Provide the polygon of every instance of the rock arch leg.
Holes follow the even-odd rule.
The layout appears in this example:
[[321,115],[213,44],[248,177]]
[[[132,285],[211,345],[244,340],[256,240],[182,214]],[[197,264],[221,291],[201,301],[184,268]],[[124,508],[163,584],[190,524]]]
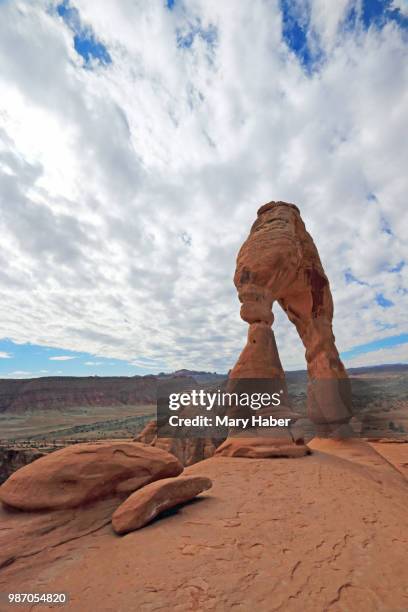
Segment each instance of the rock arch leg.
[[349,379],[336,347],[332,328],[333,306],[328,280],[323,284],[319,293],[319,308],[316,310],[316,297],[313,293],[313,289],[309,282],[310,274],[303,272],[304,289],[288,295],[279,300],[289,319],[295,326],[306,350],[305,354],[307,363],[308,375],[308,416],[315,425],[319,434],[331,433],[350,421],[352,414],[351,390]]

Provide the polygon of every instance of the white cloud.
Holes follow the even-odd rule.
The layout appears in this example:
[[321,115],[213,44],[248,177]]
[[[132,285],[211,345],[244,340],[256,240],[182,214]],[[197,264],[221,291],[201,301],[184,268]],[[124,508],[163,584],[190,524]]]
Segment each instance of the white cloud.
[[369,366],[383,364],[408,363],[408,344],[380,349],[364,354],[355,356],[355,357],[347,359],[345,363],[347,367],[352,367]]
[[408,15],[408,0],[393,0],[392,4],[392,8],[399,9],[403,15]]
[[[140,363],[148,357],[151,370],[188,368],[226,371],[234,363],[245,341],[246,326],[239,318],[239,305],[232,282],[236,254],[261,204],[275,198],[296,202],[318,247],[332,286],[335,303],[335,333],[340,350],[407,331],[407,265],[398,272],[389,272],[408,257],[405,229],[408,223],[406,170],[408,115],[406,44],[397,25],[345,34],[339,26],[348,6],[344,0],[329,9],[321,0],[312,1],[311,23],[328,56],[318,73],[308,76],[282,39],[278,3],[196,0],[176,2],[173,12],[162,3],[105,0],[103,12],[94,0],[72,0],[84,22],[107,47],[112,58],[110,66],[85,70],[73,46],[72,33],[60,18],[46,10],[48,1],[2,3],[0,7],[0,184],[2,251],[0,255],[0,337]],[[303,348],[292,327],[278,311],[274,330],[285,367],[303,367]],[[191,33],[191,48],[177,48],[177,35]],[[375,302],[379,292],[395,304],[386,310]],[[218,34],[214,45],[199,33],[212,30]],[[345,283],[346,270],[366,284]]]
[[22,379],[26,378],[30,378],[34,376],[34,373],[29,371],[21,370],[15,370],[15,371],[2,375],[3,378]]
[[327,0],[314,0],[311,4],[311,25],[314,32],[318,34],[319,38],[319,43],[323,46],[326,51],[331,51],[333,47],[338,41],[339,28],[344,20],[348,10],[354,4],[353,0],[336,0],[336,2],[327,2]]
[[12,354],[8,353],[9,352],[0,351],[0,359],[8,359],[12,358]]
[[62,356],[57,356],[49,357],[49,360],[54,361],[67,361],[72,360],[77,358],[73,356],[64,355],[60,355]]
[[90,366],[95,366],[102,365],[103,362],[95,361],[88,361],[83,365]]

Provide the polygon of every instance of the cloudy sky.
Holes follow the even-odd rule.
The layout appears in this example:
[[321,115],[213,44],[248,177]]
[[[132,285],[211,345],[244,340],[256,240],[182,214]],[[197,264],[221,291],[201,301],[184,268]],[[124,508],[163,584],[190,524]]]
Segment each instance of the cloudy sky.
[[[239,306],[232,280],[237,250],[246,237],[260,205],[273,199],[297,203],[316,243],[331,284],[335,305],[335,335],[346,366],[408,362],[408,174],[408,0],[74,0],[59,2],[44,0],[0,0],[0,376],[21,377],[55,374],[136,374],[181,368],[228,371],[245,343],[246,325],[239,319]],[[283,364],[287,369],[304,368],[303,346],[278,306],[274,328]]]

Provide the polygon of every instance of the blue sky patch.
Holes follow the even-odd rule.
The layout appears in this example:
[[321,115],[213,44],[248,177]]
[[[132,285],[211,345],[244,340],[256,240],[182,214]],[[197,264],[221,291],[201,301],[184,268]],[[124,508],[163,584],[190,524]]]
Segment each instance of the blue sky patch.
[[[341,353],[341,358],[345,360],[350,359],[359,355],[376,351],[382,349],[387,348],[391,348],[403,344],[408,343],[408,333],[398,335],[384,338],[354,347],[350,350]],[[389,363],[393,363],[392,359]]]
[[362,16],[361,16],[364,27],[367,29],[372,26],[376,27],[380,29],[388,22],[391,21],[397,23],[400,27],[407,28],[408,26],[408,18],[397,8],[393,8],[392,4],[392,0],[363,0],[362,5]]
[[23,378],[33,378],[45,376],[90,376],[94,375],[105,376],[130,376],[147,374],[157,370],[157,362],[153,366],[148,359],[134,358],[139,365],[134,365],[125,360],[97,356],[84,352],[72,351],[61,348],[55,348],[28,343],[24,344],[18,344],[8,339],[0,339],[0,377]]
[[[308,34],[310,31],[309,27],[310,17],[310,8],[307,15],[303,15],[303,20],[300,16],[295,3],[291,0],[280,0],[280,6],[282,14],[282,37],[289,49],[296,55],[306,72],[311,73],[315,67],[316,63],[320,61],[323,57],[322,50],[317,47],[311,48]],[[305,2],[305,11],[307,8]]]
[[371,27],[382,29],[387,23],[392,22],[396,23],[401,28],[408,28],[408,19],[399,9],[392,6],[392,0],[362,0],[361,5],[361,10],[358,10],[358,6],[355,0],[351,4],[342,25],[342,30],[350,32],[362,26],[366,31]]
[[391,0],[363,0],[362,5],[362,20],[365,27],[368,28],[372,25],[376,25],[378,27],[384,24],[386,18],[385,15],[388,11],[391,5]]
[[345,274],[344,272],[345,279],[347,284],[354,283],[356,283],[360,285],[368,286],[368,283],[362,281],[352,274],[350,270],[346,270]]
[[[318,37],[310,26],[310,4],[306,2],[295,2],[291,0],[279,0],[282,17],[282,37],[287,46],[297,57],[307,74],[312,74],[324,59],[324,53],[318,42]],[[403,29],[408,28],[408,18],[399,9],[392,6],[392,0],[362,0],[361,6],[354,0],[350,6],[340,26],[340,30],[344,32],[352,32],[361,27],[367,30],[371,27],[382,29],[386,23],[393,22]]]
[[86,67],[90,67],[92,61],[96,61],[105,66],[113,61],[107,49],[101,42],[97,40],[91,28],[82,25],[78,10],[70,5],[68,0],[65,0],[57,6],[57,12],[74,34],[74,47],[77,53],[84,59],[84,63]]
[[380,294],[377,294],[375,299],[377,304],[384,308],[389,308],[395,305],[394,304],[391,300],[390,300],[384,297],[382,293],[378,293]]
[[80,55],[84,58],[86,65],[93,59],[99,60],[102,64],[106,64],[111,63],[111,59],[106,47],[100,43],[94,40],[93,37],[89,37],[77,35],[74,36],[74,43],[75,49],[79,55]]

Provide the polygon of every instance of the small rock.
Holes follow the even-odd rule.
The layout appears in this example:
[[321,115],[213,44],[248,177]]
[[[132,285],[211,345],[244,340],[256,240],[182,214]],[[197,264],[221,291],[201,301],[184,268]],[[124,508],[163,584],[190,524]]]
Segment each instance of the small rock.
[[123,534],[141,528],[152,520],[159,514],[164,511],[192,499],[202,492],[212,487],[212,482],[209,478],[198,476],[183,476],[176,478],[168,478],[150,484],[135,492],[123,503],[117,508],[112,517],[112,525],[116,533]]

